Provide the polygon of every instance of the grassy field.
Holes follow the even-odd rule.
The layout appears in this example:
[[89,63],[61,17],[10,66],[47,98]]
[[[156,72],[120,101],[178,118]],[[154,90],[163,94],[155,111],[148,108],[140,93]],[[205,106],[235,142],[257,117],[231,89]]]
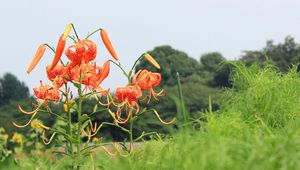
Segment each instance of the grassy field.
[[[227,170],[256,169],[274,170],[272,169],[292,170],[300,169],[300,94],[300,78],[295,68],[286,74],[279,73],[276,69],[271,66],[266,66],[263,70],[256,66],[247,68],[240,64],[235,64],[235,70],[232,78],[233,84],[233,88],[227,91],[223,99],[220,110],[215,112],[207,111],[199,112],[198,117],[190,120],[190,125],[186,128],[179,129],[172,137],[161,140],[156,140],[148,141],[136,148],[135,152],[129,156],[120,156],[122,155],[111,156],[103,152],[99,151],[82,162],[82,169],[134,169],[138,170],[143,169],[161,169],[165,170],[182,169],[191,170],[195,169]],[[66,157],[57,159],[56,162],[47,157],[43,158],[35,156],[27,157],[23,155],[24,159],[18,161],[18,164],[7,164],[1,163],[0,169],[68,169],[67,164],[72,160]]]

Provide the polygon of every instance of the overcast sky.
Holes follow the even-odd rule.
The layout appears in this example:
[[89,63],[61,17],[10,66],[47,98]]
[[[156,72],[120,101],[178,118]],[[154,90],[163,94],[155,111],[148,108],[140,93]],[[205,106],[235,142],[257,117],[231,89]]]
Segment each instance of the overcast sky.
[[[298,43],[300,39],[300,1],[292,0],[176,0],[122,0],[93,1],[87,0],[53,0],[49,1],[41,0],[9,0],[1,2],[0,9],[0,60],[0,74],[2,75],[6,72],[11,72],[30,87],[38,86],[40,78],[46,82],[45,66],[51,63],[53,56],[49,49],[39,64],[30,75],[26,75],[26,70],[38,46],[45,42],[55,46],[59,36],[64,30],[66,25],[71,22],[76,26],[79,36],[84,37],[88,32],[101,27],[106,29],[125,68],[129,69],[134,60],[145,51],[151,50],[156,46],[169,44],[174,48],[185,52],[192,57],[199,59],[200,55],[207,52],[217,51],[222,53],[227,59],[237,59],[243,50],[252,50],[261,49],[267,40],[272,39],[277,43],[282,42],[287,35],[293,36]],[[116,67],[112,67],[110,77],[102,84],[105,88],[109,87],[113,89],[118,86],[123,86],[127,81]],[[101,64],[110,57],[100,40],[99,34],[95,34],[91,39],[97,43],[98,49],[97,63]]]

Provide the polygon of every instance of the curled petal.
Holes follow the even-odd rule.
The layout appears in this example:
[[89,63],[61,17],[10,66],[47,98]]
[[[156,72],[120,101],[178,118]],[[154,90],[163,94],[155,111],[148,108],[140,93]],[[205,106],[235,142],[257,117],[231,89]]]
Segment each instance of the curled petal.
[[31,117],[29,121],[25,124],[23,125],[19,125],[14,122],[12,122],[13,125],[19,128],[23,128],[29,125],[30,124],[37,113],[36,111]]
[[126,112],[126,118],[125,119],[121,118],[121,109],[118,109],[117,113],[116,111],[116,115],[118,116],[118,118],[117,122],[120,124],[124,124],[128,122],[130,118],[132,110],[131,110],[128,112]]
[[136,110],[134,114],[137,114],[139,111],[139,106],[135,101],[135,108],[136,106],[135,110]]
[[97,82],[97,84],[99,84],[109,75],[110,69],[110,62],[108,61],[106,61],[103,66],[103,68],[100,76]]
[[[96,94],[97,93],[95,93],[92,91],[94,97],[100,105],[104,106],[108,106],[112,104],[113,104],[114,101],[112,99],[110,102],[109,97],[110,96],[106,95],[107,93],[108,95],[109,89],[106,91],[104,91],[105,94],[107,98],[107,103],[103,103],[101,102]],[[99,93],[102,97],[103,92],[99,92]]]
[[64,65],[60,64],[57,64],[51,71],[50,69],[50,65],[46,67],[46,71],[48,79],[52,81],[54,81],[54,79],[58,76],[63,77],[66,71],[66,67],[65,69]]
[[40,99],[47,101],[48,100],[58,101],[60,98],[60,94],[59,89],[55,88],[57,87],[52,87],[48,85],[43,85],[41,80],[40,84],[41,83],[40,87],[33,88],[34,93],[37,98]]
[[135,101],[142,97],[142,92],[140,87],[136,84],[134,85],[128,85],[125,87],[121,87],[116,89],[115,96],[117,100],[124,102],[126,101],[127,104],[132,105],[134,104],[134,100]]
[[94,60],[96,58],[97,50],[95,43],[90,40],[86,39],[84,40],[82,40],[85,48],[85,52],[84,57],[85,62],[88,62]]
[[154,114],[155,114],[161,123],[168,125],[174,123],[176,120],[175,116],[171,121],[167,122],[163,121],[158,113],[154,108],[153,110]]
[[115,147],[115,148],[120,155],[124,157],[126,157],[130,155],[132,153],[133,149],[131,148],[133,148],[131,143],[129,144],[130,146],[130,152],[127,154],[124,153],[124,151],[116,141],[114,145]]
[[94,127],[93,126],[91,130],[93,133],[96,132],[97,128],[97,122],[95,122]]
[[[115,122],[119,124],[123,124],[127,122],[123,121],[118,120],[120,119],[120,116],[118,112],[121,112],[120,111],[118,108],[117,112],[113,113],[109,108],[108,110],[109,114],[111,115]],[[115,117],[118,116],[118,118]]]
[[89,134],[84,130],[86,129],[82,129],[82,131],[81,131],[83,136],[89,136]]
[[46,139],[47,140],[45,136],[45,130],[43,130],[42,135],[42,140],[45,145],[49,145],[52,141],[53,140],[55,135],[56,135],[56,132],[53,133],[47,143]]
[[76,51],[76,46],[74,45],[69,46],[65,51],[65,54],[69,60],[70,60],[75,63],[79,63],[80,60],[78,58],[75,49]]
[[137,83],[137,78],[141,72],[143,70],[140,70],[133,76],[132,83],[135,84]]
[[101,146],[105,152],[111,156],[115,156],[116,154],[117,153],[113,153],[109,151],[110,150],[105,147],[106,146]]
[[124,107],[122,106],[126,105],[127,101],[126,99],[125,101],[117,104],[114,102],[113,101],[114,106],[118,107],[119,108]]
[[38,112],[39,108],[43,105],[43,102],[41,103],[37,106],[37,108],[32,111],[28,111],[30,112],[24,110],[19,104],[18,106],[19,110],[23,113],[29,115],[33,114],[37,112]]
[[103,106],[111,106],[109,105],[113,104],[113,100],[111,101],[106,102],[108,103],[103,103],[99,100],[97,100],[98,103]]
[[95,90],[99,95],[100,97],[107,96],[105,95],[109,94],[110,89],[104,90],[100,87],[100,86],[95,89]]
[[139,85],[142,90],[149,89],[156,86],[160,84],[161,80],[161,74],[159,73],[154,73],[147,70],[141,70],[137,72],[133,78],[132,82],[135,84]]
[[156,93],[153,89],[154,88],[149,89],[150,95],[151,96],[152,95],[155,99],[155,100],[159,101],[159,98],[164,95],[164,91],[165,92],[163,88],[161,91],[160,91]]

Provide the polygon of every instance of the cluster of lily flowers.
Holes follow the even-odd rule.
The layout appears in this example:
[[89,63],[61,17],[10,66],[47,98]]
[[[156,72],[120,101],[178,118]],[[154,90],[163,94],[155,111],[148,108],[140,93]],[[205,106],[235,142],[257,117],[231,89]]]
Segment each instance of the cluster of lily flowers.
[[[67,113],[72,102],[71,100],[62,101],[62,92],[61,87],[70,83],[76,87],[84,85],[83,92],[93,94],[99,103],[104,106],[108,107],[112,106],[116,107],[115,112],[109,111],[117,124],[125,124],[129,120],[131,116],[139,113],[140,111],[138,101],[143,97],[143,91],[146,91],[147,104],[152,97],[157,100],[164,94],[164,89],[157,92],[154,91],[154,87],[158,86],[162,79],[160,74],[143,69],[138,71],[132,78],[131,75],[132,70],[126,74],[129,81],[127,85],[116,89],[113,98],[108,90],[104,90],[101,86],[101,83],[107,78],[110,72],[110,63],[115,64],[123,70],[118,62],[119,58],[115,51],[105,30],[100,28],[92,33],[99,31],[101,38],[106,48],[113,58],[114,60],[108,60],[104,62],[102,66],[97,65],[95,61],[97,54],[97,47],[95,43],[89,39],[88,39],[91,34],[84,39],[79,39],[75,30],[73,24],[69,24],[66,28],[65,32],[60,36],[57,45],[55,49],[47,44],[41,44],[34,56],[27,70],[28,74],[34,69],[44,54],[47,47],[51,49],[54,53],[54,57],[52,63],[46,67],[47,78],[52,82],[49,84],[45,84],[40,80],[40,86],[33,88],[35,97],[40,100],[37,105],[36,109],[32,111],[26,111],[19,105],[19,109],[22,113],[31,115],[30,121],[23,125],[19,125],[13,122],[14,125],[21,128],[27,126],[35,120],[34,118],[42,106],[47,107],[47,103],[50,101],[56,102],[61,100],[65,105],[65,110]],[[82,133],[89,137],[94,136],[101,126],[97,127],[96,123],[94,128],[93,124],[88,128],[90,132],[83,131]],[[138,60],[144,58],[147,60],[158,69],[160,69],[160,65],[153,59],[151,55],[144,53]],[[36,126],[43,128],[45,130],[49,130],[50,128],[46,126],[40,121],[38,122],[34,122]],[[163,121],[155,110],[154,112],[161,122],[165,124],[170,124],[174,122],[175,118],[168,122]],[[66,42],[67,38],[72,39],[74,43],[66,48]],[[107,103],[102,103],[99,98],[107,96]],[[66,63],[63,62],[62,58],[63,52],[68,59]],[[77,37],[69,35],[72,29]],[[70,93],[67,89],[65,93]],[[125,109],[125,117],[123,112]]]

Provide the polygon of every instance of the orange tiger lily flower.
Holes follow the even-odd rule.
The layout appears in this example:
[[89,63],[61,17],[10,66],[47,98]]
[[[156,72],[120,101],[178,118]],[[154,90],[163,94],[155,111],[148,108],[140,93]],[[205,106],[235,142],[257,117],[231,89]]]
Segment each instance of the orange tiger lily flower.
[[54,69],[50,70],[50,65],[46,67],[46,69],[47,77],[50,78],[48,79],[52,81],[58,76],[60,76],[64,74],[65,72],[65,67],[61,64],[57,64]]
[[41,44],[38,48],[38,49],[35,54],[32,61],[29,66],[27,70],[28,75],[32,70],[33,70],[40,60],[44,54],[46,49],[46,48],[45,44]]
[[97,80],[95,76],[97,73],[97,65],[96,67],[95,63],[86,63],[88,64],[82,63],[79,66],[77,63],[71,62],[67,67],[67,73],[71,80],[72,80],[79,83],[80,82],[85,85],[90,85],[91,82],[96,82],[96,80]]
[[69,46],[65,52],[65,55],[74,63],[81,64],[82,60],[83,61],[86,63],[87,63],[95,59],[97,52],[96,44],[90,40],[86,39],[78,42],[74,45]]
[[[129,119],[134,109],[136,110],[135,113],[138,113],[139,111],[139,106],[137,102],[138,99],[142,97],[142,93],[141,88],[137,85],[128,85],[124,87],[117,88],[115,94],[115,98],[122,102],[119,104],[112,103],[119,108],[117,110],[115,113],[115,120],[119,123],[123,124],[127,122]],[[122,110],[122,109],[125,105],[126,109],[126,117],[125,119],[121,118]],[[129,106],[129,110],[128,108]]]
[[104,44],[107,49],[112,56],[115,60],[119,60],[119,58],[116,53],[113,47],[106,31],[102,29],[101,28],[100,33],[101,37]]
[[154,73],[147,70],[139,70],[133,78],[132,83],[134,84],[138,84],[141,88],[142,90],[149,89],[156,86],[160,84],[161,80],[161,74],[159,73]]
[[122,102],[124,102],[130,105],[135,105],[137,100],[142,97],[142,92],[140,87],[136,85],[128,85],[125,87],[121,87],[116,89],[115,95],[116,99]]
[[92,62],[85,64],[86,63],[82,63],[79,65],[76,63],[70,63],[67,67],[67,74],[70,78],[76,82],[80,82],[80,77],[81,79],[81,83],[88,86],[91,86],[98,91],[98,89],[103,89],[99,87],[100,83],[107,77],[109,73],[110,67],[109,61],[108,61],[102,66],[104,67],[97,66],[96,63],[92,63]]
[[46,70],[47,76],[49,79],[49,80],[53,82],[56,88],[60,88],[61,86],[67,82],[66,75],[66,68],[61,64],[57,64],[52,71],[51,69],[50,71],[50,65],[46,67]]
[[149,90],[148,101],[149,102],[152,96],[157,100],[159,99],[157,98],[163,95],[164,90],[159,91],[161,92],[156,93],[152,88],[160,84],[161,80],[161,74],[159,73],[154,73],[147,70],[141,70],[136,73],[137,74],[133,77],[132,82],[133,84],[137,84],[143,90]]
[[48,85],[43,85],[42,81],[39,82],[41,83],[40,87],[33,88],[35,96],[39,99],[46,100],[58,101],[60,98],[60,94],[59,90],[54,87],[52,87]]
[[56,66],[60,59],[64,50],[66,41],[67,40],[63,39],[63,34],[62,34],[59,39],[56,49],[55,55],[51,65],[50,66],[49,70],[50,68],[50,70],[54,69],[55,65]]

